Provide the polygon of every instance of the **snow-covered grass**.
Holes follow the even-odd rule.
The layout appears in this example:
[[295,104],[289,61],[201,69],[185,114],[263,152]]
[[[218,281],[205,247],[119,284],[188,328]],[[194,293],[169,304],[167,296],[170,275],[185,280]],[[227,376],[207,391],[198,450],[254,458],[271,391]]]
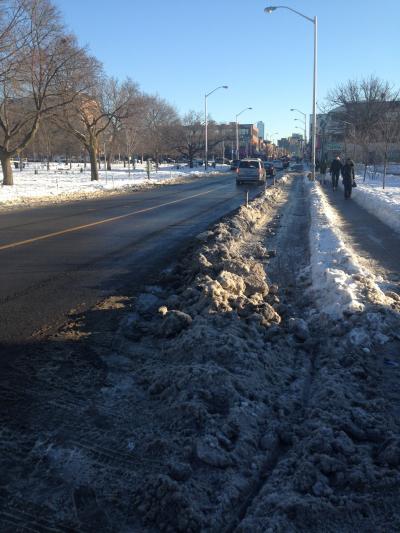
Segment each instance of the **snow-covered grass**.
[[313,287],[320,310],[335,318],[340,318],[343,314],[359,312],[365,309],[366,295],[372,295],[375,302],[385,304],[390,303],[375,282],[373,274],[360,266],[355,252],[345,243],[345,239],[339,229],[338,215],[330,205],[322,189],[314,182],[309,182],[311,219],[310,235],[311,266]]
[[392,175],[386,175],[385,189],[382,188],[382,175],[379,173],[372,173],[368,171],[366,177],[365,183],[362,175],[357,175],[356,179],[357,183],[357,188],[353,190],[352,196],[353,200],[380,219],[384,223],[396,231],[400,233],[400,176]]
[[[374,166],[371,166],[373,165],[367,167],[367,175],[369,174],[371,176],[381,177],[383,173],[384,166],[382,163]],[[400,164],[398,163],[389,162],[387,165],[386,170],[387,174],[391,174],[400,175]],[[363,168],[363,165],[358,165]]]
[[[14,169],[14,186],[0,186],[0,207],[10,206],[27,205],[44,202],[57,202],[89,197],[107,192],[147,188],[156,185],[171,183],[204,175],[204,167],[190,168],[186,165],[180,164],[178,169],[176,164],[162,164],[157,172],[153,169],[148,180],[145,164],[137,164],[135,169],[130,171],[121,164],[113,166],[113,170],[107,172],[103,169],[99,171],[99,181],[91,181],[89,165],[84,169],[82,164],[73,164],[71,170],[69,165],[52,163],[49,170],[39,163],[29,163],[22,171]],[[214,169],[210,168],[207,174],[211,176],[229,170],[229,165],[219,165]]]

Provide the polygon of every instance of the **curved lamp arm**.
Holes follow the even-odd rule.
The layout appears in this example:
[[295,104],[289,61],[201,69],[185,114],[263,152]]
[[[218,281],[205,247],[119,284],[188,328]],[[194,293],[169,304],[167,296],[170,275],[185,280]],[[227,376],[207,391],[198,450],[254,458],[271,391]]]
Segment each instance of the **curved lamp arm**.
[[276,10],[277,9],[282,8],[287,9],[293,12],[306,19],[314,24],[315,24],[315,20],[301,13],[290,7],[286,6],[270,6],[265,8],[264,7],[264,12],[269,13],[270,13]]

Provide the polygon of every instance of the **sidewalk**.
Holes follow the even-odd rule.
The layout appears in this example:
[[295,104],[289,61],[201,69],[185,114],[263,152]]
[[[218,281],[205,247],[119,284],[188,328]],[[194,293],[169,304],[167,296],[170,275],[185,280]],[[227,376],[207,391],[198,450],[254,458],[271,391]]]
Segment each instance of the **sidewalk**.
[[[356,203],[353,198],[349,200],[344,199],[343,191],[339,188],[336,192],[333,192],[330,183],[322,186],[332,206],[337,209],[341,217],[341,230],[347,237],[349,243],[360,257],[363,258],[369,268],[396,286],[390,288],[400,293],[400,275],[399,271],[400,259],[400,235],[382,222],[375,216]],[[356,195],[358,191],[354,190],[352,194]]]

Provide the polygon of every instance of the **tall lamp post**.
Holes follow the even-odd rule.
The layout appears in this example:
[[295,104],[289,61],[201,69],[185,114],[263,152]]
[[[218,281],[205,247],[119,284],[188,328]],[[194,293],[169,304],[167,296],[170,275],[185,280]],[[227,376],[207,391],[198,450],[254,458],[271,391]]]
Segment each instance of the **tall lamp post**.
[[205,103],[205,170],[207,170],[208,166],[208,128],[207,109],[207,100],[208,96],[209,96],[217,90],[222,88],[226,89],[229,87],[226,85],[222,85],[224,86],[219,86],[210,92],[206,94],[204,99]]
[[252,107],[247,107],[242,110],[242,111],[235,115],[236,129],[236,159],[239,159],[239,142],[238,123],[238,117],[243,113],[248,110],[252,110]]
[[[305,141],[303,140],[302,152],[303,154],[303,160],[305,157]],[[302,128],[298,126],[295,126],[295,129],[300,129],[298,130],[302,131]]]
[[[303,136],[304,134],[303,143],[303,158],[304,156],[305,149],[306,143],[306,123],[303,119],[303,121],[300,119],[296,118],[293,120],[303,122],[304,130]],[[301,129],[300,127],[297,129]]]
[[278,132],[274,132],[271,134],[272,148],[272,157],[274,160],[275,156],[275,149],[272,147],[276,146],[274,140],[276,134],[277,136]]
[[[307,142],[306,125],[307,121],[307,117],[306,113],[303,112],[295,108],[291,108],[290,111],[295,111],[303,115],[304,121],[304,139],[305,145]],[[296,118],[295,120],[297,120]]]
[[264,9],[264,12],[271,13],[277,9],[282,8],[289,10],[311,22],[314,26],[314,58],[313,81],[313,100],[312,107],[313,111],[312,132],[312,179],[315,180],[315,168],[316,146],[316,93],[317,71],[317,16],[311,18],[287,6],[269,6]]

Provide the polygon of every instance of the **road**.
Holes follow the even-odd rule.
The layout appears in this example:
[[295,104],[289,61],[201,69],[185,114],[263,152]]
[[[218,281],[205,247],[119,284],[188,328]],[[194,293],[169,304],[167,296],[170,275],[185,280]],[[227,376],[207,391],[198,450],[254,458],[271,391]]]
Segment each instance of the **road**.
[[[34,334],[50,333],[63,322],[71,309],[85,310],[107,293],[123,285],[134,287],[151,278],[151,273],[170,263],[177,251],[212,222],[241,205],[244,200],[244,188],[237,188],[232,172],[220,177],[200,178],[188,183],[172,185],[98,199],[84,200],[44,207],[18,210],[0,214],[0,343],[12,344],[29,339]],[[258,186],[250,189],[250,199],[261,191]]]

